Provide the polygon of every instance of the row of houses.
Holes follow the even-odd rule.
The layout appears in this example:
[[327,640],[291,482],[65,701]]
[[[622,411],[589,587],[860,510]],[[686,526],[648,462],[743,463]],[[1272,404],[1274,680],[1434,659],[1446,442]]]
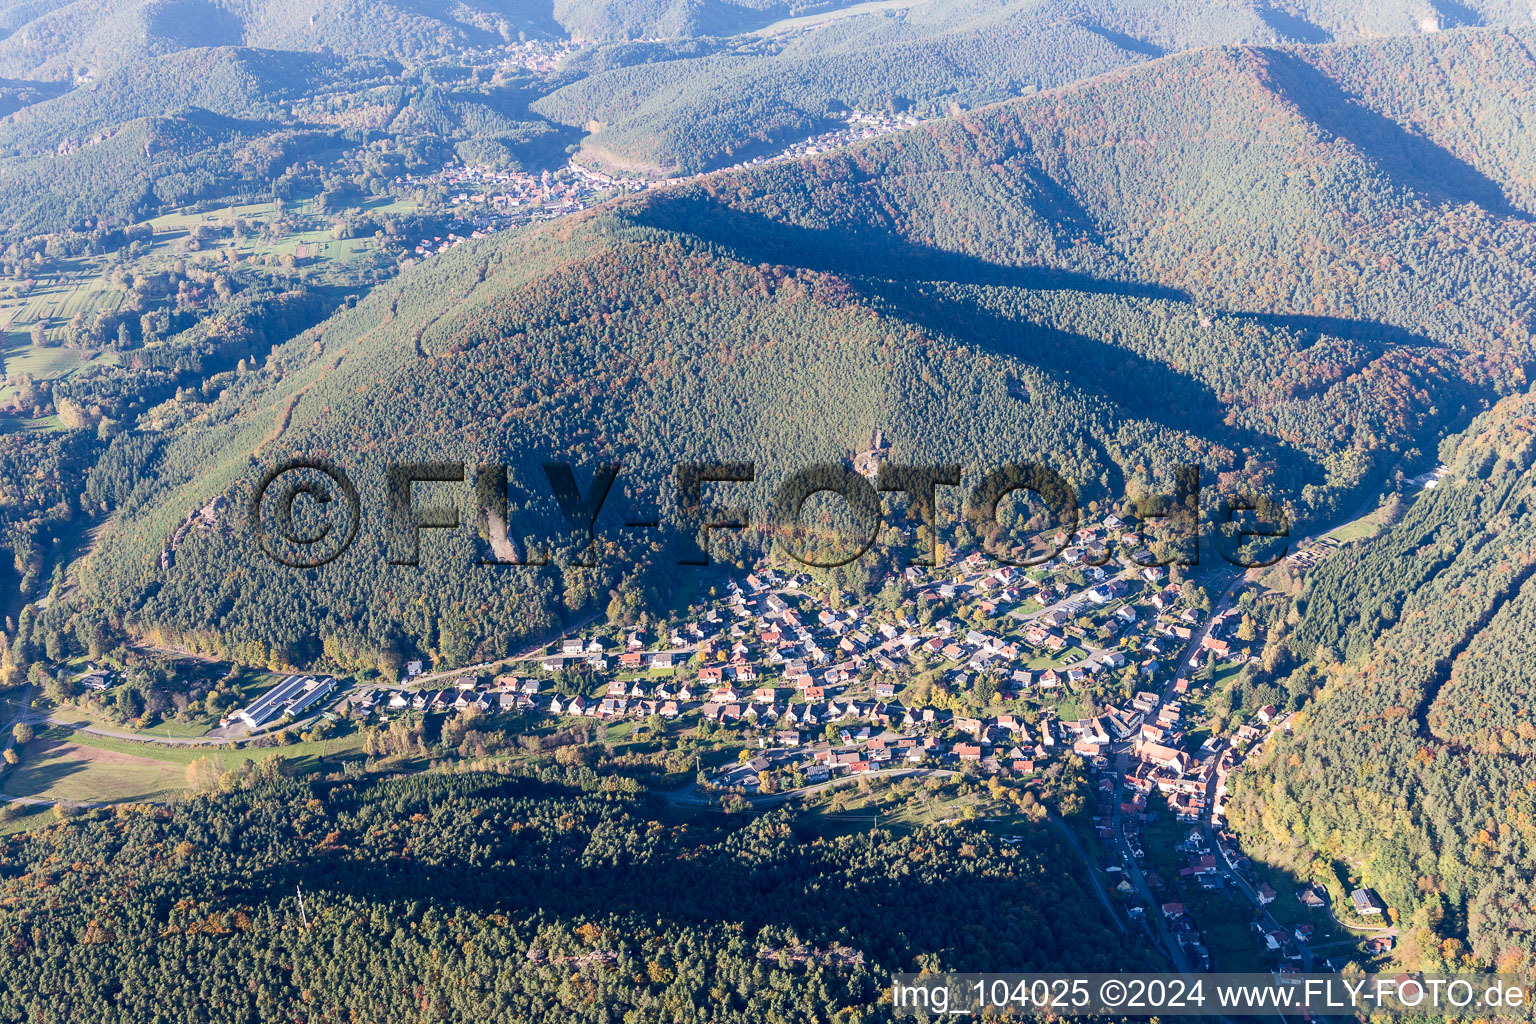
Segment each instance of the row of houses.
[[[1132,654],[1120,646],[1099,648],[1086,643],[1075,618],[1105,608],[1099,601],[1121,603],[1107,613],[1114,632],[1152,629],[1153,615],[1130,604],[1136,588],[1146,586],[1155,603],[1169,596],[1160,568],[1131,568],[1112,576],[1101,566],[1027,573],[974,554],[936,569],[906,568],[906,598],[893,614],[877,614],[854,602],[838,609],[809,595],[810,577],[763,567],[727,583],[723,598],[691,610],[683,620],[661,631],[567,637],[537,659],[533,670],[551,674],[576,669],[584,679],[577,694],[537,695],[536,691],[519,695],[400,692],[381,699],[386,706],[441,710],[473,704],[567,716],[611,718],[698,714],[709,721],[754,723],[762,730],[796,728],[874,714],[883,727],[941,730],[952,725],[970,737],[961,755],[968,760],[1032,761],[1055,753],[1056,730],[1080,753],[1097,756],[1109,741],[1137,735],[1153,743],[1173,743],[1166,718],[1143,723],[1144,711],[1108,708],[1092,722],[1052,725],[1051,693],[1130,666]],[[950,692],[962,692],[982,673],[996,680],[1003,701],[1035,693],[1043,723],[1027,729],[1016,715],[982,723],[936,721],[895,702],[903,679],[914,660],[924,669],[940,668]],[[1081,645],[1082,660],[1042,670],[1023,664],[1043,653],[1057,655]],[[999,624],[972,627],[957,619],[968,601]],[[1095,580],[1086,595],[1071,596],[1060,572]],[[1006,610],[1036,601],[1047,609],[1036,616],[1006,616]],[[1146,632],[1138,642],[1141,654],[1162,654],[1158,637]],[[1137,668],[1156,675],[1157,661],[1150,657]],[[420,663],[408,663],[407,676],[419,673]],[[921,613],[930,600],[932,615]]]
[[529,713],[539,709],[540,684],[534,679],[505,679],[492,688],[478,688],[472,678],[466,677],[452,686],[433,691],[396,689],[381,689],[362,691],[355,698],[357,707],[364,712],[408,710],[430,712],[458,711],[472,706],[483,712],[507,713]]

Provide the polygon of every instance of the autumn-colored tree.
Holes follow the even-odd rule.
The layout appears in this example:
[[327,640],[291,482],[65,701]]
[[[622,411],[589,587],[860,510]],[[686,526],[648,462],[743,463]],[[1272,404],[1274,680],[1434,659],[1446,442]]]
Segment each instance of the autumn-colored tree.
[[206,755],[196,759],[188,764],[185,771],[187,785],[195,792],[202,794],[218,791],[224,770],[216,759]]

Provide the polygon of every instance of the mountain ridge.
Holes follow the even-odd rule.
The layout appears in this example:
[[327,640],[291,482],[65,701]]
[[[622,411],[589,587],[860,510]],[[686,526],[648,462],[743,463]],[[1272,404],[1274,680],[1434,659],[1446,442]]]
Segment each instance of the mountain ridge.
[[[216,622],[213,633],[273,644],[288,659],[314,655],[316,630],[350,631],[459,661],[507,650],[522,624],[545,628],[607,590],[650,587],[668,576],[666,547],[609,541],[620,565],[579,582],[537,574],[524,595],[492,596],[454,573],[472,554],[472,537],[445,542],[451,558],[422,572],[435,612],[407,629],[383,574],[380,538],[366,532],[357,549],[316,577],[337,615],[304,602],[273,619],[252,596],[205,586],[205,575],[231,560],[268,595],[282,582],[228,538],[193,542],[168,573],[156,569],[162,539],[184,512],[246,479],[258,443],[282,417],[281,434],[260,448],[263,463],[287,453],[356,458],[355,469],[397,457],[506,461],[532,534],[556,531],[556,513],[537,483],[537,464],[550,457],[635,463],[625,501],[665,505],[667,467],[689,458],[759,460],[759,481],[742,492],[762,499],[789,465],[841,457],[878,424],[908,458],[957,458],[974,467],[1024,455],[1055,465],[1096,501],[1154,489],[1174,462],[1203,462],[1220,487],[1282,494],[1297,518],[1325,517],[1374,474],[1415,458],[1490,388],[1515,388],[1531,356],[1528,339],[1452,335],[1445,324],[1351,320],[1356,305],[1409,309],[1405,274],[1330,284],[1323,316],[1262,298],[1287,274],[1276,234],[1225,239],[1226,255],[1144,225],[1194,223],[1203,209],[1242,209],[1243,222],[1271,215],[1270,202],[1304,200],[1308,221],[1359,215],[1354,194],[1331,191],[1330,179],[1373,189],[1362,209],[1441,233],[1466,223],[1524,238],[1529,222],[1435,202],[1391,185],[1351,146],[1327,139],[1269,90],[1252,52],[1193,53],[812,159],[722,175],[640,196],[545,226],[460,246],[277,350],[267,364],[199,412],[199,433],[166,446],[158,472],[192,497],[146,494],[122,516],[125,543],[94,571],[97,596],[146,627],[176,631]],[[1161,184],[1214,159],[1273,180],[1276,154],[1326,182],[1249,194],[1161,193]],[[1136,94],[1129,111],[1166,120],[1169,97],[1206,105],[1166,133],[1128,127],[1109,141],[1096,129],[1108,90]],[[1462,255],[1489,282],[1536,275],[1536,266],[1492,247]],[[1199,127],[1216,116],[1269,111],[1260,146],[1230,148],[1231,133]],[[1213,288],[1189,274],[1214,258],[1230,279]],[[1208,82],[1196,101],[1180,84],[1199,74]],[[1169,287],[1192,279],[1202,288],[1187,295]],[[1225,309],[1221,297],[1242,292],[1248,300]]]

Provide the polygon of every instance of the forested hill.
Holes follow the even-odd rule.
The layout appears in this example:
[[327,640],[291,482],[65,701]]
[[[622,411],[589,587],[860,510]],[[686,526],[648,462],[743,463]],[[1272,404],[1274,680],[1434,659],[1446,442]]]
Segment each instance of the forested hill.
[[881,1002],[894,970],[1124,970],[1152,966],[1110,930],[1101,907],[1067,870],[1076,863],[1045,826],[1018,846],[966,825],[828,839],[800,834],[793,814],[672,820],[627,778],[582,767],[520,777],[433,774],[382,782],[291,783],[249,763],[227,792],[165,808],[124,806],[0,840],[0,923],[9,939],[0,970],[0,1013],[9,1019],[72,1024],[83,1019],[153,1021],[343,1020],[610,1021],[621,1018],[734,1022],[856,1020]]
[[1529,664],[1536,621],[1536,495],[1530,470],[1536,459],[1536,394],[1507,398],[1442,450],[1450,472],[1385,534],[1328,558],[1297,601],[1298,623],[1289,637],[1294,651],[1328,669],[1328,683],[1298,721],[1295,737],[1283,740],[1242,779],[1232,818],[1245,832],[1299,844],[1317,855],[1317,864],[1345,861],[1392,906],[1410,944],[1405,960],[1454,968],[1473,962],[1515,970],[1536,955],[1536,931],[1528,911],[1536,902],[1532,881],[1536,860],[1536,745]]
[[0,122],[0,233],[13,240],[38,234],[132,223],[198,200],[234,196],[260,201],[291,198],[316,184],[356,200],[383,193],[392,180],[452,161],[460,144],[474,144],[465,154],[497,160],[501,167],[546,166],[564,157],[562,130],[526,112],[517,74],[480,84],[473,73],[434,71],[388,59],[221,46],[171,53],[104,72],[99,80],[24,107]]
[[[1497,0],[1436,12],[1414,0],[1365,5],[1336,0],[1285,6],[1254,1],[1213,9],[1201,2],[1147,4],[1136,0],[915,0],[911,3],[783,4],[767,0],[611,3],[606,0],[483,0],[444,7],[350,0],[70,0],[0,8],[0,128],[0,235],[11,241],[41,233],[122,225],[201,199],[288,197],[286,169],[349,178],[374,194],[449,161],[557,171],[573,151],[583,164],[655,176],[691,175],[777,152],[862,116],[947,117],[1193,48],[1371,38],[1374,56],[1319,68],[1322,75],[1414,135],[1433,134],[1447,121],[1510,137],[1491,159],[1521,158],[1527,143],[1510,111],[1522,98],[1522,54],[1510,49],[1469,53],[1441,40],[1531,29],[1529,13]],[[1421,153],[1407,154],[1426,180],[1448,177],[1448,195],[1481,184]],[[36,184],[55,177],[72,200],[53,209],[34,200]],[[1337,109],[1351,131],[1374,135],[1378,126],[1324,96],[1318,109]],[[1466,136],[1441,141],[1462,162],[1481,152]],[[1455,106],[1475,91],[1482,109],[1445,110],[1424,99],[1431,92]],[[1494,79],[1516,92],[1482,94]],[[1377,142],[1390,148],[1400,142],[1389,127]],[[1305,95],[1314,83],[1303,80],[1284,87]],[[1516,72],[1499,80],[1499,68],[1511,60]],[[232,120],[204,131],[210,115]]]
[[[288,120],[290,109],[320,104],[336,93],[364,92],[371,87],[393,85],[402,67],[395,61],[213,46],[137,63],[105,74],[94,88],[73,90],[55,99],[30,106],[0,124],[0,156],[30,156],[77,147],[122,122],[196,108],[224,116],[255,121]],[[349,119],[333,115],[328,121],[378,127],[359,112]],[[381,95],[377,106],[389,110]]]
[[551,15],[549,5],[518,0],[469,0],[448,4],[423,4],[390,0],[88,0],[47,0],[41,3],[7,3],[0,12],[0,74],[21,78],[69,79],[192,48],[216,46],[246,46],[301,51],[422,58],[454,53],[466,47],[496,45],[524,34],[545,36],[566,34]]
[[1217,45],[1302,44],[1428,34],[1461,26],[1530,28],[1529,10],[1503,0],[1456,8],[1457,14],[1414,0],[1226,3],[1050,0],[921,0],[900,6],[868,4],[845,8],[846,17],[805,17],[734,39],[654,40],[585,50],[568,61],[567,69],[582,76],[535,103],[536,112],[585,132],[582,159],[623,169],[658,174],[690,173],[745,159],[829,125],[846,108],[904,111],[922,117],[945,116],[1181,51]]
[[[1381,43],[1299,49],[1213,49],[1171,57],[919,129],[895,140],[815,160],[775,166],[750,177],[721,177],[680,195],[676,219],[733,244],[759,246],[747,255],[790,261],[796,251],[866,270],[893,238],[949,268],[1030,267],[1060,272],[1057,281],[1114,279],[1124,289],[1153,287],[1221,308],[1322,330],[1334,318],[1400,342],[1415,337],[1454,347],[1529,352],[1536,313],[1532,306],[1536,152],[1528,142],[1536,116],[1536,60],[1521,37],[1489,30]],[[1404,68],[1400,83],[1381,86],[1387,67]]]
[[[759,480],[741,492],[761,509],[786,470],[848,454],[881,425],[901,456],[964,461],[972,470],[1023,457],[1048,461],[1098,501],[1159,486],[1174,463],[1200,461],[1218,486],[1277,495],[1300,523],[1326,517],[1399,462],[1422,462],[1438,437],[1497,390],[1518,388],[1531,358],[1532,226],[1515,197],[1525,163],[1469,169],[1450,150],[1522,120],[1519,92],[1506,116],[1450,121],[1453,111],[1498,108],[1465,73],[1424,77],[1443,146],[1360,104],[1294,51],[1251,49],[1192,53],[814,160],[710,179],[539,229],[458,247],[285,346],[211,400],[187,395],[176,417],[196,425],[163,437],[119,439],[93,474],[90,491],[118,523],[83,575],[89,600],[119,622],[262,661],[369,665],[416,650],[455,664],[498,653],[584,609],[667,596],[676,555],[619,531],[624,514],[668,507],[671,465],[692,458],[756,460]],[[237,528],[190,535],[164,570],[159,561],[179,521],[220,492],[238,498],[265,466],[290,453],[329,455],[355,471],[369,508],[384,509],[381,463],[392,460],[507,461],[513,468],[516,539],[545,535],[557,516],[537,465],[548,457],[625,462],[627,491],[603,523],[611,550],[600,573],[476,569],[477,539],[434,540],[405,590],[385,561],[380,517],[341,560],[303,577],[271,565]],[[1476,31],[1408,44],[1402,55],[1428,70],[1495,55],[1505,76],[1533,76],[1513,38]],[[1424,178],[1409,157],[1436,155],[1463,176]],[[1382,58],[1364,45],[1326,53],[1335,65]],[[1450,103],[1457,88],[1479,99]]]

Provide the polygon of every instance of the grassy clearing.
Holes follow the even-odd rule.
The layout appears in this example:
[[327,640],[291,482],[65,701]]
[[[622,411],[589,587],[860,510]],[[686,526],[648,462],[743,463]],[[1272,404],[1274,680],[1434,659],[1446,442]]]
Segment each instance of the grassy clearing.
[[1057,698],[1047,698],[1046,703],[1053,708],[1058,718],[1063,721],[1073,721],[1084,717],[1082,704],[1078,698],[1070,695],[1064,695]]
[[365,205],[369,211],[381,214],[404,214],[413,212],[418,209],[420,204],[413,199],[403,198],[390,198],[385,201],[374,200]]
[[1038,672],[1050,669],[1062,669],[1081,660],[1083,656],[1082,650],[1073,646],[1068,646],[1058,653],[1037,656],[1025,661],[1024,666],[1027,670]]
[[1209,683],[1213,693],[1231,684],[1235,684],[1240,678],[1245,662],[1224,663],[1218,667]]
[[868,776],[817,793],[807,804],[799,820],[819,835],[832,836],[871,830],[876,827],[899,830],[915,830],[926,826],[966,821],[1000,835],[1021,833],[1037,826],[1004,800],[993,800],[984,787],[970,779],[905,777],[890,779]]
[[[200,224],[218,222],[240,217],[250,220],[263,220],[276,216],[276,202],[267,201],[259,203],[234,204],[200,212],[176,211],[165,214],[147,221],[157,235],[168,232],[185,232]],[[298,204],[301,208],[306,204]]]
[[779,20],[753,31],[751,35],[767,37],[812,29],[843,19],[864,15],[905,10],[913,6],[917,0],[868,0],[865,2],[827,12],[795,16]]
[[47,826],[57,820],[49,807],[40,807],[35,809],[28,810],[16,817],[5,821],[0,821],[0,837],[11,835]]
[[69,741],[67,734],[38,736],[24,750],[21,764],[10,771],[3,783],[9,796],[81,802],[145,801],[163,799],[185,787],[184,767],[163,760],[125,752],[104,750]]
[[1338,545],[1371,538],[1379,534],[1386,524],[1386,509],[1382,508],[1372,513],[1345,524],[1325,535],[1325,539],[1330,540]]
[[321,755],[338,756],[361,750],[361,737],[356,733],[327,741],[299,742],[273,747],[248,746],[231,749],[224,745],[188,745],[170,746],[78,733],[70,738],[77,744],[106,752],[151,757],[183,767],[200,757],[211,756],[220,762],[226,769],[236,767],[247,760],[258,760],[273,753],[281,754],[299,774],[318,768]]
[[88,803],[142,802],[172,799],[186,790],[185,767],[199,757],[212,757],[227,770],[274,753],[283,757],[297,775],[320,769],[322,756],[331,767],[361,752],[361,736],[354,734],[327,741],[290,744],[282,747],[232,749],[203,746],[169,746],[103,737],[55,727],[34,738],[23,753],[22,763],[0,779],[0,787],[9,796]]

